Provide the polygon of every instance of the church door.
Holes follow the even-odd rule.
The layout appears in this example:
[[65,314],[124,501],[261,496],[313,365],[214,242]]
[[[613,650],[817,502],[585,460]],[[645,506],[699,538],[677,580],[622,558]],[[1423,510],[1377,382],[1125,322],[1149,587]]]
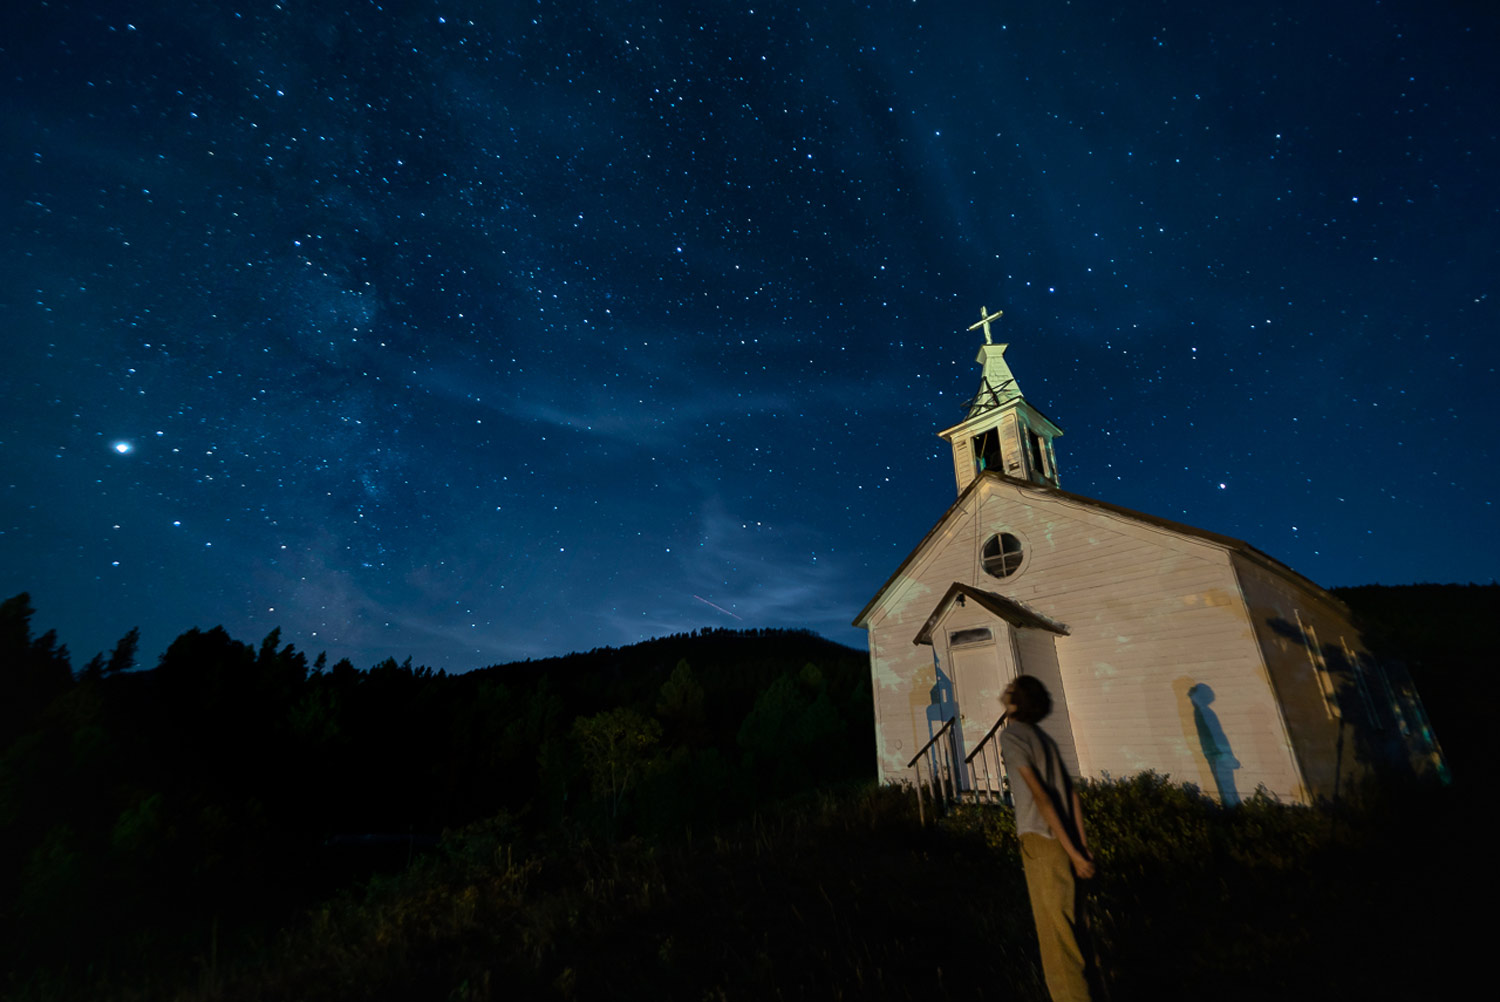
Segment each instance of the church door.
[[[1010,654],[1009,637],[1004,623],[995,627],[952,631],[947,639],[963,746],[968,754],[974,752],[998,720],[1003,710],[999,696],[1016,673]],[[973,767],[978,773],[964,775],[965,789],[973,779],[983,788],[985,767],[977,755]]]

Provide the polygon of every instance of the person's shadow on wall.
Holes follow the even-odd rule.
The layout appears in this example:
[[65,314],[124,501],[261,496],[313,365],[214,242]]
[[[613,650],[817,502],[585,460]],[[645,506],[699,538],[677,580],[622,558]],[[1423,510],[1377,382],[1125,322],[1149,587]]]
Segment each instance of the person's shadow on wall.
[[965,754],[961,725],[959,708],[955,698],[954,684],[934,655],[934,667],[937,681],[929,691],[930,702],[926,709],[929,741],[949,720],[954,721],[948,737],[948,746],[941,754],[935,746],[931,754],[935,776],[943,766],[942,761],[945,752],[948,766],[953,770],[954,792],[968,788],[966,770],[962,768]]
[[1216,695],[1208,684],[1198,683],[1189,689],[1186,694],[1193,707],[1193,718],[1201,749],[1207,761],[1222,804],[1233,807],[1241,802],[1233,774],[1241,765],[1232,753],[1229,741],[1216,714],[1210,707]]

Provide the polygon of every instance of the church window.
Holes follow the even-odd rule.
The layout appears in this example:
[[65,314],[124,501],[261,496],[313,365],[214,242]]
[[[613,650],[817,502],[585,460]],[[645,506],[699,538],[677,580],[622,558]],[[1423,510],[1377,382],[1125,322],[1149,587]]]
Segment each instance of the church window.
[[1365,666],[1359,655],[1351,649],[1346,640],[1341,636],[1340,643],[1346,664],[1350,666],[1356,684],[1356,688],[1367,717],[1377,729],[1383,729],[1384,723],[1377,711],[1375,702],[1371,693]]
[[1040,437],[1035,431],[1027,429],[1027,439],[1031,455],[1033,470],[1038,474],[1046,476],[1049,472],[1045,463],[1043,443]]
[[1003,468],[998,429],[992,428],[979,435],[974,437],[972,441],[976,472],[992,469],[999,470]]
[[954,631],[949,637],[950,646],[988,642],[993,639],[991,630],[987,627],[981,627]]
[[984,545],[981,557],[981,563],[985,572],[996,578],[1005,578],[1015,573],[1021,565],[1024,555],[1021,541],[1014,535],[1002,532],[991,537]]
[[1294,609],[1294,615],[1299,629],[1302,634],[1309,661],[1322,696],[1325,712],[1330,719],[1342,717],[1334,681],[1331,676],[1328,664],[1314,627],[1304,622],[1299,611]]

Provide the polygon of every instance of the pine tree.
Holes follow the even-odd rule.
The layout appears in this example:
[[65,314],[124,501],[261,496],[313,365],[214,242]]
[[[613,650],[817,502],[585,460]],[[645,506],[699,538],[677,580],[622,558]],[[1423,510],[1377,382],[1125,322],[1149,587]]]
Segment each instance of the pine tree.
[[103,670],[106,675],[114,675],[130,670],[135,666],[140,636],[139,627],[133,627],[116,644]]

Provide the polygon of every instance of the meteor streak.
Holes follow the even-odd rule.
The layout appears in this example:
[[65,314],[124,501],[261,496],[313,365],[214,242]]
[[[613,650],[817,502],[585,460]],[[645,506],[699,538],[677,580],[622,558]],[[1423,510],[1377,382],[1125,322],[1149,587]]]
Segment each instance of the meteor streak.
[[708,600],[696,595],[692,595],[695,599],[737,620],[744,621],[741,617]]

